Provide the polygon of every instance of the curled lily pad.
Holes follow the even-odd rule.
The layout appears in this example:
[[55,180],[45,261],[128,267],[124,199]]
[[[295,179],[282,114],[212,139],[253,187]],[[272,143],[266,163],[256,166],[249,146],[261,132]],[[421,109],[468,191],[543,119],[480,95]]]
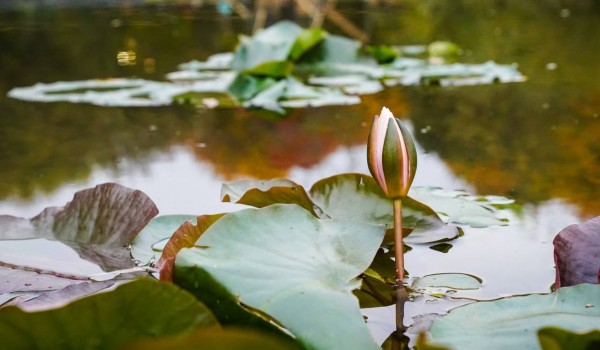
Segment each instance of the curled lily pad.
[[260,208],[273,204],[296,204],[304,208],[317,217],[321,215],[322,210],[315,205],[304,188],[292,181],[283,179],[277,180],[254,181],[244,180],[223,184],[221,192],[221,197],[224,202],[231,202],[249,205]]
[[448,346],[454,349],[503,349],[538,349],[537,330],[546,326],[559,325],[563,328],[571,331],[584,332],[596,329],[600,323],[600,307],[589,307],[600,305],[600,285],[581,284],[576,286],[560,288],[552,294],[522,296],[505,298],[500,300],[474,303],[454,309],[447,315],[434,320],[431,330],[431,339],[434,343]]
[[[384,228],[380,226],[341,220],[320,220],[301,207],[293,204],[277,204],[260,209],[248,209],[226,215],[214,224],[202,236],[196,244],[207,248],[182,249],[177,257],[175,265],[175,281],[196,270],[215,279],[242,303],[271,316],[296,336],[298,340],[308,348],[317,349],[347,348],[378,349],[367,329],[359,309],[358,302],[351,292],[360,285],[356,277],[369,266],[383,238]],[[196,289],[203,287],[203,280],[195,280]]]
[[556,276],[555,287],[575,285],[581,283],[600,283],[600,216],[577,225],[571,225],[562,230],[555,238],[553,242],[554,246],[554,253],[556,268]]
[[186,333],[201,327],[218,327],[218,323],[211,312],[188,293],[172,284],[163,283],[150,279],[141,279],[122,285],[112,292],[98,294],[81,299],[61,308],[31,313],[23,311],[16,307],[8,307],[0,309],[0,336],[3,346],[12,349],[58,349],[62,348],[83,349],[118,349],[135,340]]
[[52,207],[46,209],[32,219],[27,219],[8,216],[0,216],[0,239],[15,239],[42,238],[58,240],[68,245],[79,253],[81,257],[96,264],[106,271],[133,267],[134,265],[127,248],[133,239],[158,211],[151,199],[142,192],[112,183],[108,183],[77,192],[72,201],[63,207]]

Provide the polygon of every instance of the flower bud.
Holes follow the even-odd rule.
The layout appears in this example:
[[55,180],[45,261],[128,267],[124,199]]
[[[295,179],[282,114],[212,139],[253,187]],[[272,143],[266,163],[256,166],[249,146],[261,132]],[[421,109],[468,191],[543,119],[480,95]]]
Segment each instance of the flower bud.
[[413,139],[408,131],[398,119],[393,116],[389,109],[383,107],[380,115],[374,117],[369,137],[367,148],[367,159],[370,172],[388,198],[395,199],[402,199],[406,197],[415,175],[417,164],[417,157],[416,150]]

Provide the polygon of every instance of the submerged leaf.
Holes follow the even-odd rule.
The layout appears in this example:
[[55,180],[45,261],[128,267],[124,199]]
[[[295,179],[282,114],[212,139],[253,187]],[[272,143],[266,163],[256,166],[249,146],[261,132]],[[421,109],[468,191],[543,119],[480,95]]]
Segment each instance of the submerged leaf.
[[[367,329],[359,309],[359,304],[350,291],[359,286],[356,276],[366,270],[380,245],[384,232],[384,227],[349,221],[333,220],[319,220],[298,205],[279,204],[260,209],[248,209],[226,215],[210,227],[196,243],[209,248],[183,249],[177,257],[175,267],[175,282],[180,283],[179,278],[188,278],[190,271],[197,270],[199,279],[202,275],[213,277],[242,303],[270,315],[295,335],[300,342],[313,349],[351,348],[364,349],[378,349]],[[187,280],[186,286],[195,286],[194,291],[200,293],[205,281],[198,279],[194,281]]]
[[556,276],[555,287],[570,286],[582,283],[600,283],[600,216],[577,225],[571,225],[562,230],[554,239],[554,256],[556,267]]
[[573,287],[564,287],[551,294],[510,297],[494,301],[480,302],[474,303],[454,309],[447,315],[434,320],[431,330],[431,340],[437,344],[447,345],[455,349],[467,350],[484,349],[494,350],[517,349],[538,349],[538,341],[536,335],[537,330],[543,327],[557,325],[570,331],[585,332],[598,328],[600,321],[600,285],[581,284]]
[[62,308],[32,313],[25,312],[16,307],[7,307],[0,310],[0,338],[3,346],[14,350],[25,349],[117,349],[135,340],[139,339],[180,334],[189,332],[200,327],[214,327],[219,325],[211,312],[191,295],[171,284],[163,283],[149,279],[141,279],[120,286],[113,292],[97,294],[74,302]]

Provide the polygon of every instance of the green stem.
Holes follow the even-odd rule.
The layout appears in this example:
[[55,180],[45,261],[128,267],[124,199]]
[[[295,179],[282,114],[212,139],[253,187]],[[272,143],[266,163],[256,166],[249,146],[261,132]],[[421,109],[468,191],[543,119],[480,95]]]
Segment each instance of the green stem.
[[394,199],[393,203],[394,213],[394,231],[395,253],[396,272],[397,282],[400,287],[404,279],[404,262],[403,245],[402,222],[402,199]]

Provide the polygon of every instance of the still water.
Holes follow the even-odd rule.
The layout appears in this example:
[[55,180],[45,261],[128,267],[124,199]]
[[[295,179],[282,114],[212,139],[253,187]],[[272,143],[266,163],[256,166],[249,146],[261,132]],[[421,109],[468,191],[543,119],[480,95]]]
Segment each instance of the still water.
[[[476,194],[509,196],[522,206],[516,224],[507,228],[494,228],[484,231],[466,228],[466,238],[447,255],[427,249],[407,255],[407,268],[414,277],[443,270],[481,275],[489,293],[478,297],[486,298],[513,293],[545,292],[553,281],[552,238],[565,226],[600,214],[600,63],[600,6],[594,1],[425,1],[379,2],[379,6],[356,1],[338,3],[340,13],[374,44],[425,45],[436,40],[451,40],[462,48],[461,62],[480,63],[491,60],[501,64],[517,63],[528,81],[521,83],[468,87],[397,87],[363,97],[360,106],[296,109],[285,119],[273,121],[259,112],[239,109],[200,109],[188,106],[149,108],[110,108],[68,103],[30,103],[7,98],[9,89],[37,83],[115,77],[136,77],[161,81],[181,63],[234,49],[238,33],[251,34],[256,21],[218,13],[213,5],[65,7],[9,7],[0,12],[0,213],[30,218],[46,207],[66,204],[75,191],[106,182],[114,182],[144,191],[155,201],[162,214],[207,214],[240,208],[220,202],[220,186],[225,180],[287,177],[307,187],[322,177],[345,172],[367,173],[365,145],[371,119],[384,105],[411,124],[421,156],[415,184],[467,190]],[[292,6],[267,11],[266,26],[284,17],[308,26],[312,20]],[[324,26],[329,32],[349,36],[347,29],[325,18]],[[118,52],[135,52],[135,60],[124,63]],[[502,271],[490,267],[504,264]]]

